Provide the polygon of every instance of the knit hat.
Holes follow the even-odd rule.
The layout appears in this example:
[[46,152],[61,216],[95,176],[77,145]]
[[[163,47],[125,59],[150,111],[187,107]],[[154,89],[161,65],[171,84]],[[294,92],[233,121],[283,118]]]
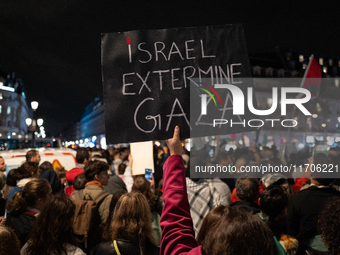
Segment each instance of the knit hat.
[[52,192],[58,191],[59,190],[61,186],[61,182],[56,173],[54,170],[44,170],[46,171],[42,172],[39,178],[40,179],[44,179],[48,180],[51,186],[52,190]]
[[270,174],[266,174],[263,178],[262,176],[261,182],[264,184],[266,188],[282,179],[282,180],[286,180],[288,178],[282,174],[278,173],[268,173]]
[[67,182],[69,182],[71,185],[76,177],[77,176],[85,171],[83,170],[85,169],[79,168],[74,168],[72,169],[65,174]]

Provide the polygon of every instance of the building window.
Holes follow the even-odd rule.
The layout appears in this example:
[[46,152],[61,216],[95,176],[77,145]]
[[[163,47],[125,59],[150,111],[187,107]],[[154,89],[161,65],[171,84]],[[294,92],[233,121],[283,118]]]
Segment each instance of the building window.
[[272,77],[273,75],[273,68],[269,67],[267,69],[266,67],[265,74],[266,72],[266,77]]
[[260,66],[257,66],[253,67],[253,75],[256,76],[260,76],[261,74],[261,67]]
[[323,65],[323,58],[319,58],[319,64],[322,65]]
[[292,70],[294,71],[291,71],[291,77],[296,77],[298,73],[296,70]]
[[329,59],[329,66],[332,66],[333,64],[333,60],[331,59]]
[[2,105],[0,105],[0,115],[2,112]]
[[10,115],[11,111],[11,107],[9,105],[7,108],[7,115]]
[[304,56],[303,55],[299,55],[299,62],[301,62],[301,64],[304,60]]
[[296,64],[294,60],[290,60],[289,63],[289,69],[294,70],[295,70]]
[[0,93],[0,100],[4,99],[3,98],[2,93]]
[[316,103],[316,108],[317,112],[321,112],[322,110],[320,103]]
[[285,75],[285,70],[283,69],[279,69],[278,72],[278,77],[284,77]]
[[16,122],[16,110],[18,109],[14,108],[13,109],[13,114],[14,118],[13,116],[13,122]]

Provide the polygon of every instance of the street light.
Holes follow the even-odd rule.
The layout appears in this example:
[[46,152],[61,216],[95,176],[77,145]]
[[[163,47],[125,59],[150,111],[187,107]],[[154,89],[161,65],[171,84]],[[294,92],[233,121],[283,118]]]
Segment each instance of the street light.
[[27,118],[26,121],[26,125],[29,127],[32,123],[32,119],[31,118]]
[[40,118],[37,120],[36,121],[35,112],[37,110],[38,106],[39,105],[37,101],[32,101],[31,103],[31,107],[33,110],[33,119],[29,118],[26,119],[26,124],[29,128],[31,125],[31,129],[30,132],[32,132],[32,139],[33,147],[35,147],[35,133],[40,130],[38,129],[37,128],[37,124],[39,127],[43,125],[43,119]]
[[33,110],[34,111],[38,108],[38,104],[39,105],[37,101],[32,101],[31,103],[31,107]]
[[37,121],[37,123],[39,127],[43,125],[43,119],[39,118]]

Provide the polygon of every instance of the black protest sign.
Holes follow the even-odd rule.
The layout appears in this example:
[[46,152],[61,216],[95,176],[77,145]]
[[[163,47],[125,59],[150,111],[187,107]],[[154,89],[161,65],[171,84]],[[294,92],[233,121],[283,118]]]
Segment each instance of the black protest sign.
[[[205,122],[201,115],[201,98],[197,93],[197,87],[207,88],[209,84],[213,89],[215,83],[233,83],[234,80],[250,76],[250,68],[244,38],[242,24],[233,25],[153,30],[143,30],[118,33],[108,33],[102,34],[102,72],[104,92],[106,137],[108,143],[118,143],[165,139],[172,137],[175,125],[179,125],[181,129],[181,137],[199,136],[234,133],[252,129],[236,126],[225,128],[215,128]],[[232,117],[232,110],[222,116],[226,119]],[[244,94],[247,86],[242,84]],[[250,114],[246,111],[242,119]],[[210,78],[207,83],[206,78]],[[190,89],[192,94],[190,98]]]

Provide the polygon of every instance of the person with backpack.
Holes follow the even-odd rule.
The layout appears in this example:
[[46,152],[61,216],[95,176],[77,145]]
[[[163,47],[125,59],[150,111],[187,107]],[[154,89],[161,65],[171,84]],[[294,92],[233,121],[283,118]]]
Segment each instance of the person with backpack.
[[107,220],[103,225],[103,223],[97,228],[95,232],[94,237],[91,241],[92,248],[93,247],[94,247],[100,243],[103,242],[108,242],[112,240],[111,237],[111,223],[114,210],[121,196],[127,193],[128,192],[124,190],[120,190],[113,194],[113,196],[110,205],[110,211],[109,216]]
[[109,169],[109,165],[105,162],[95,160],[97,161],[90,161],[85,167],[85,175],[87,182],[84,189],[75,191],[70,198],[76,205],[74,224],[74,231],[79,241],[79,246],[86,252],[91,249],[90,244],[95,231],[101,223],[105,223],[109,215],[109,211],[112,195],[103,190],[103,186],[107,186],[109,177],[107,170]]

